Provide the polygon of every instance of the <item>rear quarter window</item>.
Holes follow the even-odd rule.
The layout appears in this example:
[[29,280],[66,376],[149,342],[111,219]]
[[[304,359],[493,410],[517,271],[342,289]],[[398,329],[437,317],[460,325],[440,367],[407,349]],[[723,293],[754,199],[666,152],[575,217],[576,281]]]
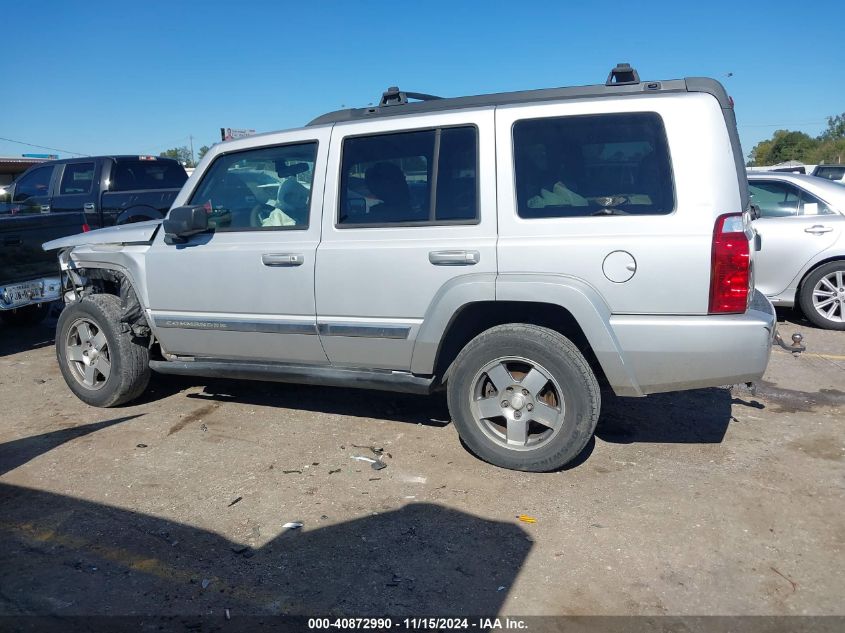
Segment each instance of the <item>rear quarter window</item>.
[[671,164],[664,124],[656,112],[570,116],[516,121],[513,127],[514,163],[518,215],[525,219],[578,217],[608,215],[660,215],[672,213],[675,204]]

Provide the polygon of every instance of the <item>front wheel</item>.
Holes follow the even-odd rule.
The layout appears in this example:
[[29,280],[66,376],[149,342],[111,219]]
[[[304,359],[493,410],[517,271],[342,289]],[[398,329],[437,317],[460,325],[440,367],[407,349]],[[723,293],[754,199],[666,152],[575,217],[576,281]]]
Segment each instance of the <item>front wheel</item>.
[[68,386],[80,400],[90,405],[100,407],[113,407],[137,398],[147,386],[150,375],[148,349],[134,341],[130,333],[121,331],[120,326],[121,305],[118,297],[106,294],[96,294],[69,305],[62,313],[58,321],[56,337],[56,351],[60,369]]
[[822,328],[836,330],[845,330],[845,261],[834,261],[820,266],[808,275],[803,282],[799,297],[799,302],[804,315],[814,324]]
[[600,410],[600,389],[592,369],[578,348],[564,336],[552,330],[528,324],[507,324],[489,329],[468,343],[455,360],[447,385],[449,409],[460,436],[471,450],[482,459],[500,467],[522,471],[545,472],[561,468],[579,455],[594,433]]

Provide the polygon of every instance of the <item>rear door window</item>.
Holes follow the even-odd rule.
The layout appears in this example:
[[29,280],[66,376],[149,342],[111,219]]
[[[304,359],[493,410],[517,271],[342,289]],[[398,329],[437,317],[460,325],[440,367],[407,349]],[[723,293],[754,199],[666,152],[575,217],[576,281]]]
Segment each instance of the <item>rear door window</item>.
[[95,162],[87,162],[85,163],[76,163],[66,164],[63,173],[60,186],[60,195],[89,194],[91,191],[94,179],[95,169]]
[[659,115],[651,112],[558,117],[517,121],[513,127],[514,157],[518,215],[523,218],[553,218],[610,215],[658,215],[672,213],[675,205],[671,163],[664,125]]
[[187,174],[181,165],[172,161],[129,159],[118,159],[113,169],[112,180],[109,190],[118,192],[125,191],[159,189],[180,189],[187,179]]
[[751,195],[751,203],[759,208],[761,217],[773,218],[798,216],[800,207],[800,193],[798,188],[790,184],[773,181],[749,181],[749,191]]
[[477,193],[478,133],[474,125],[347,138],[343,145],[340,205],[338,226],[369,225],[424,225],[477,222]]

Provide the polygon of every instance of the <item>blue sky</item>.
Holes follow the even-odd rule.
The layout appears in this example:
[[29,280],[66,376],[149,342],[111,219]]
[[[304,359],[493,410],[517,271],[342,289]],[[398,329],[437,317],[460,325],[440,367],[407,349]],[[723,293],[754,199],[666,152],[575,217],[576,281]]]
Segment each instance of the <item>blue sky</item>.
[[[3,46],[0,55],[0,137],[82,153],[154,153],[187,143],[191,134],[196,148],[219,140],[219,127],[241,127],[267,131],[300,126],[324,111],[374,102],[388,85],[445,96],[603,82],[615,62],[630,61],[646,80],[704,75],[722,80],[735,100],[744,152],[779,128],[798,129],[815,135],[825,127],[825,117],[845,111],[845,83],[841,68],[842,25],[841,0],[813,2],[641,2],[459,2],[283,2],[160,1],[122,2],[29,0],[2,2]],[[0,140],[0,155],[46,151]]]

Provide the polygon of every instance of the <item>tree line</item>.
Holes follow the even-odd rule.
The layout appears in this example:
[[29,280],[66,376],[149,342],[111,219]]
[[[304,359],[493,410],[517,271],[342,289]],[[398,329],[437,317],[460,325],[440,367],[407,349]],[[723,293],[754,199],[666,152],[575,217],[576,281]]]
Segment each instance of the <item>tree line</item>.
[[835,163],[839,164],[845,162],[845,113],[827,118],[827,127],[818,137],[813,137],[803,132],[786,130],[776,130],[771,138],[759,143],[750,151],[747,166],[769,166],[792,160],[807,164]]
[[169,149],[161,152],[160,157],[172,158],[177,160],[186,167],[196,167],[196,165],[210,149],[210,147],[203,145],[197,152],[196,161],[191,151],[187,146],[183,146]]

